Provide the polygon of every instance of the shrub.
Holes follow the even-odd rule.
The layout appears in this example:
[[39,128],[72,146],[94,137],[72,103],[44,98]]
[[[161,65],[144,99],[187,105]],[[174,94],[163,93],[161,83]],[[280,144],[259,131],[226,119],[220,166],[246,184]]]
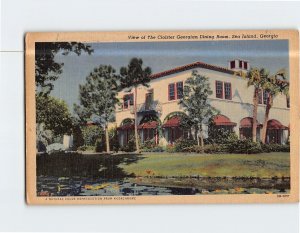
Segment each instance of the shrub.
[[262,148],[260,143],[254,142],[253,142],[249,139],[245,140],[235,140],[230,143],[226,144],[226,151],[229,153],[233,153],[250,154],[254,154],[263,152]]
[[289,145],[273,144],[263,144],[261,145],[263,152],[268,152],[266,153],[273,152],[290,152],[290,147]]
[[222,128],[210,127],[208,133],[208,138],[204,140],[206,144],[226,144],[233,140],[233,141],[238,140],[238,136],[233,132],[232,132],[229,130]]
[[118,137],[117,130],[117,128],[111,128],[109,131],[110,149],[113,151],[118,152],[120,148]]
[[174,153],[177,152],[175,146],[173,145],[167,145],[166,150],[166,152],[170,153]]
[[159,145],[155,146],[151,148],[142,148],[141,151],[144,152],[164,152],[165,150],[165,148],[161,146],[157,146]]
[[78,149],[76,150],[81,151],[95,151],[95,146],[90,146],[85,145],[78,147]]
[[95,151],[97,152],[101,152],[106,150],[106,146],[101,139],[97,139],[95,145]]
[[206,144],[208,145],[204,145],[203,149],[201,146],[196,145],[190,146],[192,147],[185,148],[183,152],[194,153],[225,153],[226,151],[226,149],[224,145],[212,144]]
[[181,139],[176,140],[174,144],[174,150],[177,152],[182,152],[186,150],[184,149],[186,149],[193,146],[197,144],[196,140],[189,139],[185,139],[179,138]]
[[155,140],[153,139],[154,140],[149,140],[143,141],[145,142],[141,144],[141,149],[147,149],[145,150],[150,149],[156,147]]
[[131,138],[126,145],[123,146],[119,149],[122,151],[128,152],[132,152],[136,151],[136,147],[134,138]]
[[94,146],[96,143],[97,139],[102,138],[103,134],[103,130],[100,126],[94,125],[90,125],[92,126],[84,126],[82,129],[82,135],[84,140],[84,144],[90,146]]

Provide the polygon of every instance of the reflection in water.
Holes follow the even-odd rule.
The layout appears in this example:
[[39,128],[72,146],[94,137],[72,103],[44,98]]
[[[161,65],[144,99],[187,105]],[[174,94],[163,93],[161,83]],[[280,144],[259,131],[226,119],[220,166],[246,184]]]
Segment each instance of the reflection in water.
[[37,179],[37,195],[40,196],[123,196],[154,195],[179,195],[224,194],[233,194],[272,193],[285,193],[290,191],[286,189],[270,189],[248,188],[219,189],[209,190],[197,188],[166,187],[161,187],[146,185],[142,185],[131,182],[127,179],[120,180],[108,179],[91,179],[76,177],[69,178],[67,177],[53,177],[39,176]]

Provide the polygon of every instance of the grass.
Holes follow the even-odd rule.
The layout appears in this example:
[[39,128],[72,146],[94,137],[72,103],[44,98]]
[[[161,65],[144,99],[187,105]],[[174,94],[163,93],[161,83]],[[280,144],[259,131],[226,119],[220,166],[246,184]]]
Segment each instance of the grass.
[[259,177],[263,178],[280,177],[284,176],[289,178],[290,174],[290,157],[289,153],[281,152],[272,152],[274,153],[251,154],[252,155],[242,154],[210,154],[206,155],[196,154],[174,153],[175,154],[165,153],[146,153],[142,155],[144,158],[133,163],[128,164],[122,163],[118,166],[123,169],[125,173],[143,177],[150,176],[173,176],[177,177],[184,176],[222,177],[224,176],[235,177]]

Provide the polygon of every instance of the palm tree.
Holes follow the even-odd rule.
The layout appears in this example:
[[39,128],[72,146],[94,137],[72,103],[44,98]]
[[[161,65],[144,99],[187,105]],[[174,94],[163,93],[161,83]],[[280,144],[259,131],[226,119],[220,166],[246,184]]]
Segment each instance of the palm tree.
[[121,89],[128,88],[128,91],[131,91],[132,88],[134,88],[134,115],[135,123],[134,128],[135,132],[135,136],[136,152],[140,154],[137,126],[138,128],[137,113],[137,89],[139,85],[142,85],[148,87],[148,83],[150,82],[151,69],[152,68],[148,67],[143,68],[143,63],[142,59],[136,58],[132,58],[129,63],[127,67],[121,67],[120,71],[121,79]]
[[242,76],[247,78],[248,82],[247,83],[247,87],[252,86],[254,87],[253,100],[253,113],[252,136],[252,141],[255,142],[257,141],[257,115],[259,100],[259,92],[261,91],[263,83],[265,79],[268,75],[268,71],[267,71],[263,68],[251,68],[246,75],[242,75]]
[[[261,138],[262,143],[266,143],[267,124],[269,119],[269,114],[272,107],[274,98],[280,93],[281,93],[289,97],[289,83],[285,81],[286,77],[285,73],[286,73],[284,69],[280,69],[282,70],[277,71],[274,75],[266,77],[264,81],[262,86],[265,92],[266,90],[267,94],[267,99],[265,113],[262,131]],[[283,80],[278,79],[280,76]]]

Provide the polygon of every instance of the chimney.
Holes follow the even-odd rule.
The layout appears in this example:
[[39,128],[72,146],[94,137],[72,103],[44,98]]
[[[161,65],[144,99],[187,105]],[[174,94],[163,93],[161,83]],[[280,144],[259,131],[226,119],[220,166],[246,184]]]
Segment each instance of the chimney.
[[243,60],[239,59],[233,59],[235,60],[230,60],[228,64],[228,69],[235,71],[241,71],[248,72],[246,71],[250,70],[250,66],[248,61]]

